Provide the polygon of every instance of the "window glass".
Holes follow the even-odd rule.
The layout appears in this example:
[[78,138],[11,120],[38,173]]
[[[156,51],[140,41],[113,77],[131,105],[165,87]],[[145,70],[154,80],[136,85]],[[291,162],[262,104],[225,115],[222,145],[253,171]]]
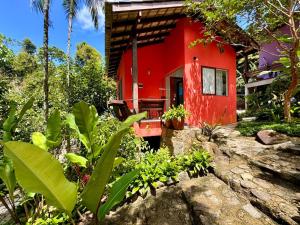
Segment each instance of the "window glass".
[[215,69],[211,68],[203,68],[202,71],[202,80],[203,94],[215,94]]
[[228,87],[227,82],[227,71],[223,70],[216,70],[216,95],[227,96],[228,92],[227,87]]

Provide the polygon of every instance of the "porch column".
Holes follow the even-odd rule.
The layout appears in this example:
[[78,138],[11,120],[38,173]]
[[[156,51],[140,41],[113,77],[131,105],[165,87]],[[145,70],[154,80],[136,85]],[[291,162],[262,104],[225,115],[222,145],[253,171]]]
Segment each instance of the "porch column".
[[137,35],[135,34],[133,38],[132,45],[132,72],[133,88],[132,86],[133,95],[132,93],[133,99],[133,106],[134,110],[138,113],[139,109],[138,104],[138,71],[137,46]]

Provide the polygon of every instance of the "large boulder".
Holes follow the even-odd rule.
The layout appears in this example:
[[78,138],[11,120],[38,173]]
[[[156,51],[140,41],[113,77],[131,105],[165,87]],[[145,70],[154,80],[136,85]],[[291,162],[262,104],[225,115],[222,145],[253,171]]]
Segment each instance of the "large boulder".
[[281,134],[273,130],[262,130],[257,133],[257,139],[262,143],[266,145],[271,145],[283,143],[288,141],[289,139],[287,135]]

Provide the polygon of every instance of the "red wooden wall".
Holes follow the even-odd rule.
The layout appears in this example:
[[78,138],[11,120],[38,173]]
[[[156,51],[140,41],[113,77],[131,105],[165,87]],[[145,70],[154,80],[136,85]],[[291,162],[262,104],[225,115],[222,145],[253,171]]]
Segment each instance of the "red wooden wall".
[[[165,77],[174,71],[180,68],[184,68],[184,104],[186,109],[190,112],[190,117],[185,121],[191,126],[199,126],[199,122],[217,123],[228,124],[236,122],[236,65],[235,52],[233,48],[229,46],[225,46],[225,50],[222,54],[214,42],[206,46],[200,45],[189,49],[189,44],[194,40],[200,37],[201,30],[203,29],[203,25],[198,22],[193,22],[189,19],[185,18],[178,21],[176,27],[172,30],[170,35],[165,39],[164,43],[138,48],[138,82],[143,84],[143,88],[139,89],[139,98],[160,98],[164,93],[159,88],[165,88]],[[202,95],[201,66],[213,67],[228,70],[228,96],[224,96]],[[132,79],[131,75],[132,57],[132,51],[128,50],[123,54],[118,71],[118,80],[122,80],[123,88],[123,98],[127,101],[129,106],[132,107]],[[196,61],[192,60],[195,56],[199,59]]]

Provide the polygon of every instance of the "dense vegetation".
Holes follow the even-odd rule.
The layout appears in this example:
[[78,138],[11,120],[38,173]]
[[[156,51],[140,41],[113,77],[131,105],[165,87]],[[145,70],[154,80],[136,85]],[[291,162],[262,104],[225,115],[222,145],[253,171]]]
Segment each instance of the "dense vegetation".
[[300,137],[300,124],[294,123],[285,123],[267,122],[257,122],[253,121],[255,122],[240,122],[236,128],[240,131],[242,135],[247,136],[255,136],[259,130],[269,129],[277,131],[277,132],[286,134],[290,136],[295,136]]

